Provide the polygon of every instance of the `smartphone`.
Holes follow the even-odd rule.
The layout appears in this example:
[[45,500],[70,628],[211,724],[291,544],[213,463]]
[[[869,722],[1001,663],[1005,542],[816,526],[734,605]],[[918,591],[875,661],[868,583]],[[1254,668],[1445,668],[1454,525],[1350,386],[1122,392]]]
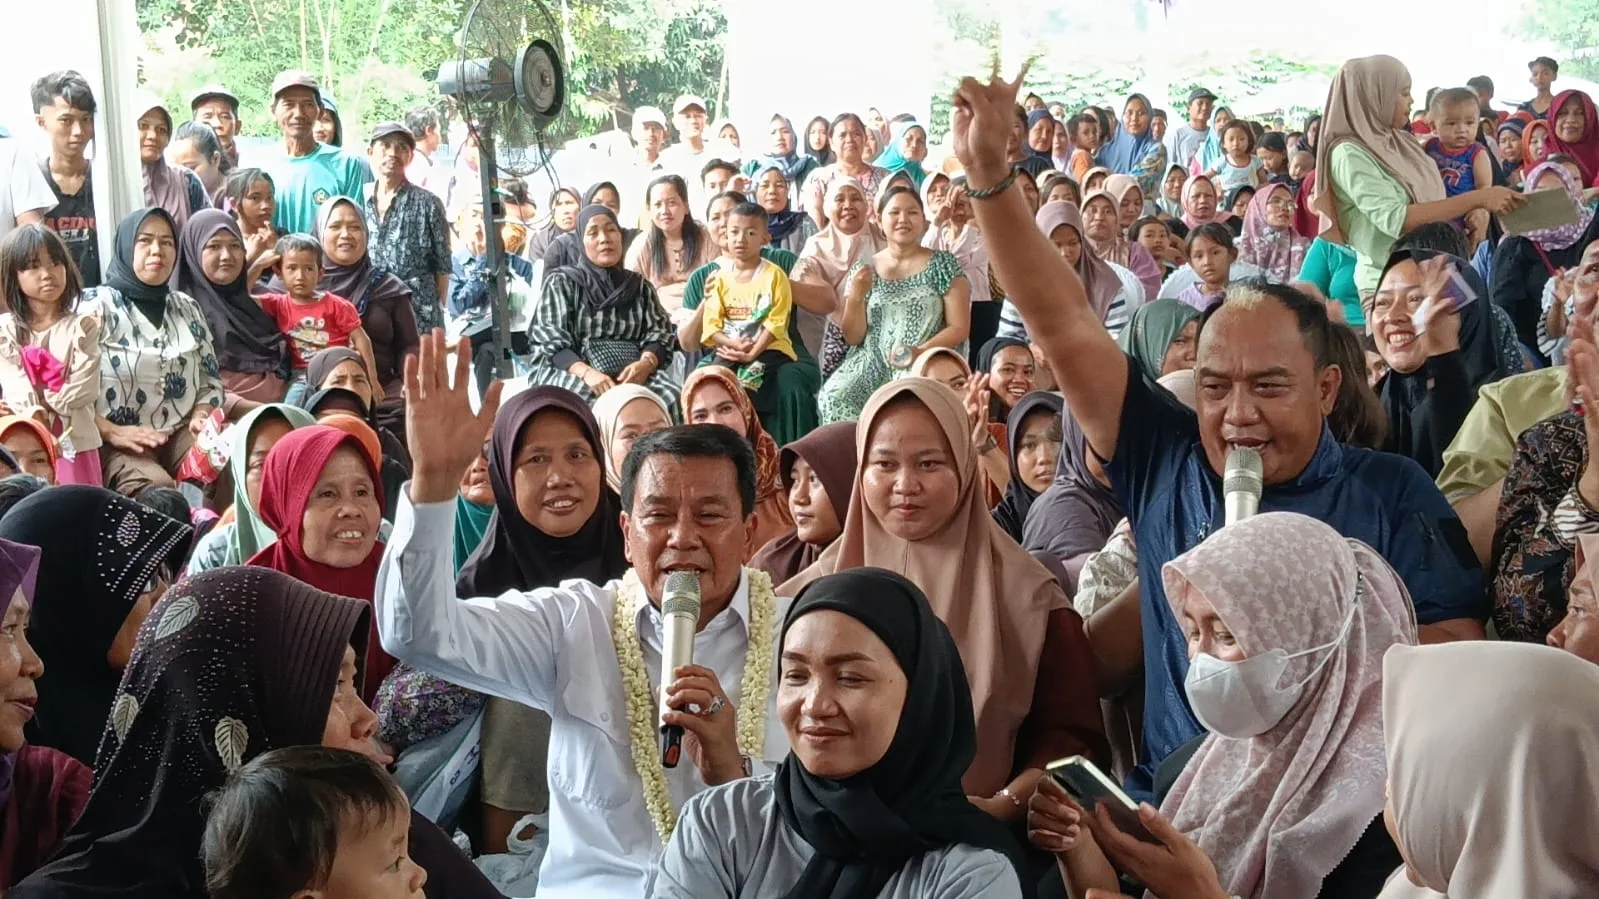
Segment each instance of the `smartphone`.
[[1159,845],[1160,841],[1151,835],[1140,821],[1138,815],[1139,806],[1108,776],[1091,761],[1079,755],[1058,760],[1046,766],[1046,773],[1058,782],[1081,807],[1091,813],[1099,804],[1104,804],[1111,818],[1118,828],[1142,841]]

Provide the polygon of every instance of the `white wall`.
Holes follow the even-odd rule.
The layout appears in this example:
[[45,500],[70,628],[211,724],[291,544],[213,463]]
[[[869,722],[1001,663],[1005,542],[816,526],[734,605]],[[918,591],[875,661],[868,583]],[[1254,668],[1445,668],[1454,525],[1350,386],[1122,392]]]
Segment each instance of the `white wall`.
[[13,37],[0,57],[0,120],[17,139],[28,142],[42,153],[49,149],[36,125],[29,94],[30,85],[38,76],[63,68],[76,69],[89,81],[98,100],[97,137],[91,149],[102,260],[112,259],[111,240],[117,221],[143,203],[134,130],[120,107],[136,84],[137,56],[142,43],[137,28],[133,0],[0,0],[5,32]]

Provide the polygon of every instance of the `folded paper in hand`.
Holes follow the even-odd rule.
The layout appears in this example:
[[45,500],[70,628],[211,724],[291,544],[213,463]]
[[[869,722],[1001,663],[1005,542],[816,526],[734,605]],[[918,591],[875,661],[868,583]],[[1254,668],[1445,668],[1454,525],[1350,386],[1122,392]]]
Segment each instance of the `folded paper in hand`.
[[1577,206],[1563,187],[1525,193],[1526,201],[1523,205],[1500,216],[1500,220],[1507,233],[1518,235],[1540,230],[1574,224],[1579,220]]

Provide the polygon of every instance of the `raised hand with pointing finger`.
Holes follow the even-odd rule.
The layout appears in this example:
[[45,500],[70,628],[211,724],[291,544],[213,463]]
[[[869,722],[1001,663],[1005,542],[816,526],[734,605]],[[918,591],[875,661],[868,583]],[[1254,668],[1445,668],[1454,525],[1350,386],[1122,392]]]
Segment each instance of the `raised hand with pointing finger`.
[[999,76],[997,61],[987,84],[969,76],[961,81],[953,101],[952,126],[955,153],[965,169],[970,186],[979,190],[990,189],[1010,174],[1007,145],[1014,118],[1017,94],[1029,68],[1025,66],[1014,81],[1006,81]]

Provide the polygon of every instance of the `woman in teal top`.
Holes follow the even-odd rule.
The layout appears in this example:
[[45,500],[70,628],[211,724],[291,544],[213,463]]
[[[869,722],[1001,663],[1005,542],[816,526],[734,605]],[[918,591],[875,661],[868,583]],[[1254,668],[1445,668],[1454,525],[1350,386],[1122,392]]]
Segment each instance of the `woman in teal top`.
[[1374,294],[1386,259],[1401,236],[1421,224],[1455,221],[1482,210],[1498,215],[1525,202],[1521,195],[1505,187],[1487,186],[1447,199],[1438,166],[1405,128],[1413,102],[1411,76],[1403,64],[1392,56],[1373,56],[1346,61],[1332,83],[1317,149],[1317,181],[1311,207],[1323,218],[1323,236],[1330,242],[1347,245],[1357,256],[1354,284],[1362,296]]
[[1356,329],[1364,328],[1365,318],[1355,281],[1356,255],[1350,248],[1329,242],[1319,237],[1312,242],[1306,253],[1296,280],[1315,286],[1325,298],[1339,302],[1343,309],[1345,322]]

